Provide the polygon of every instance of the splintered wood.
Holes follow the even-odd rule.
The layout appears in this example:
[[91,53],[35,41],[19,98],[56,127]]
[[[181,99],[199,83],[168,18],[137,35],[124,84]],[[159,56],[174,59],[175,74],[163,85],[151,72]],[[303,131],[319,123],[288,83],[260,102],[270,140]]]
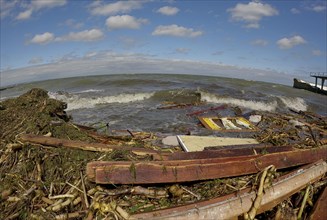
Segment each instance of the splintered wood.
[[[164,219],[168,220],[185,219],[191,220],[200,219],[234,219],[243,214],[249,211],[256,196],[256,192],[249,188],[247,188],[235,194],[235,193],[220,197],[195,203],[171,208],[150,212],[131,215],[129,219]],[[309,184],[318,180],[327,172],[327,166],[326,162],[320,161],[299,169],[291,173],[281,177],[272,183],[271,187],[265,190],[262,200],[261,205],[258,209],[258,214],[268,210],[272,208],[290,196],[304,188]]]
[[274,153],[263,155],[257,155],[233,157],[215,158],[187,160],[177,160],[159,161],[139,162],[109,161],[91,162],[87,164],[87,176],[90,181],[100,184],[140,184],[167,183],[186,182],[237,176],[256,173],[265,167],[273,165],[278,169],[291,167],[314,162],[321,159],[327,160],[327,145],[323,147],[312,149],[290,151]]

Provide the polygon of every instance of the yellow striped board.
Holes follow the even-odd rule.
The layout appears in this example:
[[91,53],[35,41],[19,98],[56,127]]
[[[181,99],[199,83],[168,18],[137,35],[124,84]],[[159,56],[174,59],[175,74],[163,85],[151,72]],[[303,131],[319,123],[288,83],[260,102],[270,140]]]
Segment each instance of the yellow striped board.
[[211,116],[201,117],[202,116],[198,117],[198,118],[204,127],[211,130],[221,131],[228,132],[237,132],[235,131],[241,132],[256,131],[257,129],[251,122],[246,119],[242,117],[214,117],[216,116],[210,117]]

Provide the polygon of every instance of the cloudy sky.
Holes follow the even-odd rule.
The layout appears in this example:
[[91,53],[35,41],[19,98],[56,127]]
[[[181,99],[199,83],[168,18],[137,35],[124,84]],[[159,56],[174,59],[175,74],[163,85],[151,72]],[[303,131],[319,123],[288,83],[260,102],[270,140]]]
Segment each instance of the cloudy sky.
[[190,1],[158,0],[118,1],[98,0],[0,0],[1,6],[1,86],[43,79],[84,75],[123,73],[184,73],[223,76],[290,84],[293,77],[307,79],[309,72],[326,72],[326,0],[315,0],[235,1],[217,1],[194,0]]

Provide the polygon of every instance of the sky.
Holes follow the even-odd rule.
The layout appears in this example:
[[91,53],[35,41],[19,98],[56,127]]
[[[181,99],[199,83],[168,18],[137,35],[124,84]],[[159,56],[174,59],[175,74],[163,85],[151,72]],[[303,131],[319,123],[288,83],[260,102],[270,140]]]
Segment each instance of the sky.
[[310,72],[326,72],[327,47],[326,42],[327,29],[326,0],[277,0],[273,1],[195,0],[139,0],[135,1],[83,0],[0,0],[1,42],[1,59],[0,65],[1,77],[0,86],[40,80],[74,76],[131,73],[168,73],[210,75],[264,81],[290,85],[294,77],[307,80]]

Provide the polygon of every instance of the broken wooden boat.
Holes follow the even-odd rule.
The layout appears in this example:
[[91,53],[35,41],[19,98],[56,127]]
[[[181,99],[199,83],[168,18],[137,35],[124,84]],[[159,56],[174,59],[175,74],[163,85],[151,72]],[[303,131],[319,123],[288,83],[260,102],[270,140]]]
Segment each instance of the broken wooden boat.
[[186,160],[143,161],[102,161],[88,162],[86,172],[89,180],[98,184],[146,184],[169,183],[186,182],[244,175],[256,173],[265,167],[273,165],[278,169],[291,167],[314,162],[321,159],[327,160],[327,145],[318,148],[299,150],[280,152],[268,154],[232,157],[213,158]]
[[[168,220],[185,219],[189,220],[202,219],[234,219],[250,210],[256,197],[256,192],[248,188],[239,192],[216,198],[176,207],[144,213],[136,214],[129,216],[129,219],[164,219]],[[273,182],[271,187],[266,189],[261,201],[261,203],[257,211],[258,214],[271,209],[287,198],[304,188],[308,185],[320,179],[327,171],[327,164],[323,161],[319,161],[296,170],[277,179]]]

